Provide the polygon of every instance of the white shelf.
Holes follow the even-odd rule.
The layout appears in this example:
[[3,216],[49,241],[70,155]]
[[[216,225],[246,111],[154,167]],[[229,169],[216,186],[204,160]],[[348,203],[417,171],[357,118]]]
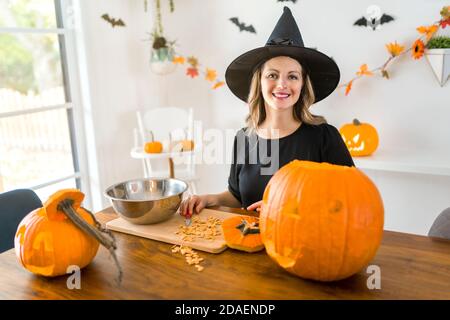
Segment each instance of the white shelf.
[[146,153],[143,149],[143,147],[136,147],[132,149],[130,153],[132,158],[139,159],[166,159],[170,157],[173,158],[185,156],[189,156],[194,155],[200,151],[196,149],[192,151],[176,152],[172,152],[150,153]]
[[450,151],[437,153],[436,151],[418,150],[382,150],[378,149],[373,155],[365,157],[352,157],[357,168],[364,169],[410,173],[427,174],[445,176],[450,176]]

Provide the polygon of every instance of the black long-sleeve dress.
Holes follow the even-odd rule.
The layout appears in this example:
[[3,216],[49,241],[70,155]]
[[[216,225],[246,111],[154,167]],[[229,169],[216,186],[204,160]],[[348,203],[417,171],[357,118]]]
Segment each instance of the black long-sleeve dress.
[[270,179],[277,170],[294,159],[318,162],[326,162],[339,165],[354,166],[352,158],[338,130],[333,126],[328,124],[312,125],[303,123],[296,131],[285,137],[278,139],[263,139],[255,134],[247,135],[245,127],[238,131],[234,140],[232,164],[228,181],[228,189],[241,203],[244,208],[262,199],[265,188]]

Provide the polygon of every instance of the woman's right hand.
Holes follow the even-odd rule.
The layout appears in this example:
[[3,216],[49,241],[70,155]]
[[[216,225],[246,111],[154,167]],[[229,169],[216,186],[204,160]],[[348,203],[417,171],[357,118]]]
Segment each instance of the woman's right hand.
[[178,210],[179,214],[187,218],[191,217],[193,213],[200,213],[200,211],[204,208],[209,205],[208,200],[208,196],[206,195],[191,195],[186,198],[182,201]]

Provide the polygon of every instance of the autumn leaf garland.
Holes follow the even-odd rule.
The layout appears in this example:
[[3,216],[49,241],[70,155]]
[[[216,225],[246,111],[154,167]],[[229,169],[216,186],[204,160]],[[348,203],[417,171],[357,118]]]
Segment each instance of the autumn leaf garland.
[[173,63],[183,65],[187,62],[188,66],[186,69],[186,75],[192,78],[195,78],[199,76],[200,72],[204,74],[206,80],[214,83],[211,88],[216,89],[224,85],[226,82],[220,81],[217,77],[217,73],[215,69],[206,68],[205,71],[199,71],[199,64],[198,59],[192,56],[187,58],[180,55],[173,57]]
[[356,73],[356,77],[341,85],[338,87],[345,87],[345,95],[347,96],[352,89],[354,82],[360,78],[366,76],[371,76],[380,71],[381,76],[387,79],[390,77],[386,67],[396,58],[410,51],[413,58],[417,60],[423,57],[426,44],[440,28],[445,28],[446,26],[450,26],[450,6],[446,6],[440,11],[441,19],[430,26],[421,26],[416,29],[421,35],[418,39],[416,39],[412,45],[405,52],[405,46],[399,45],[396,41],[388,44],[386,44],[386,49],[390,55],[383,65],[377,68],[370,70],[366,64],[361,65],[359,69]]

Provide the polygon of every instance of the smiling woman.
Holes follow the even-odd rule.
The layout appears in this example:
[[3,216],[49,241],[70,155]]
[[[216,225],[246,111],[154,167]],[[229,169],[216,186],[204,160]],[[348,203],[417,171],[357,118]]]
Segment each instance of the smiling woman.
[[310,113],[309,108],[315,103],[329,96],[338,85],[340,74],[339,69],[333,59],[318,51],[305,47],[298,27],[289,8],[285,7],[283,13],[264,47],[253,49],[237,57],[228,67],[225,77],[230,90],[240,99],[248,103],[249,111],[246,122],[247,126],[237,132],[234,142],[232,163],[228,180],[228,191],[218,194],[194,196],[182,201],[180,214],[189,216],[194,212],[198,212],[205,206],[220,205],[246,207],[248,211],[260,208],[265,187],[276,171],[293,160],[307,160],[317,162],[327,162],[339,165],[354,166],[352,159],[338,131],[334,126],[327,124],[324,118]]

